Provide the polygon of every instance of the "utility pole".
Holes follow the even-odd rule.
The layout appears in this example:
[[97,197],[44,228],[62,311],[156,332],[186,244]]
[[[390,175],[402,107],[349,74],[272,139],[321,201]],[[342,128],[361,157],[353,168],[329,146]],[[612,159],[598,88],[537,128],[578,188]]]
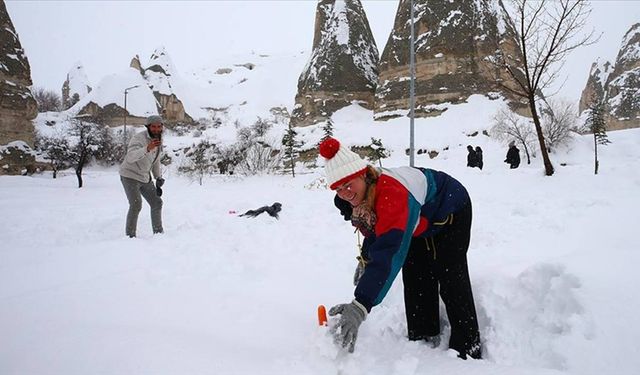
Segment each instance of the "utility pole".
[[124,90],[124,124],[123,137],[123,141],[125,153],[126,154],[128,146],[127,137],[127,127],[126,129],[127,121],[127,114],[128,116],[127,107],[127,95],[129,90],[139,87],[141,85],[134,85],[136,86],[129,87]]
[[410,110],[409,114],[410,120],[410,139],[409,146],[410,166],[414,167],[414,122],[415,100],[415,47],[414,6],[414,0],[411,0],[410,5],[410,28],[411,32],[410,39],[410,100]]

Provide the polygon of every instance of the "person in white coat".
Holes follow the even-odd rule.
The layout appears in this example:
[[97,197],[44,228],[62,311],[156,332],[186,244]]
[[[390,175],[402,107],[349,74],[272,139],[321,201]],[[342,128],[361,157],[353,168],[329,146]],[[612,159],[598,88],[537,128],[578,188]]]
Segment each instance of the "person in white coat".
[[[161,210],[162,212],[161,186],[165,183],[161,175],[160,163],[162,151],[162,135],[164,123],[160,116],[155,115],[147,118],[145,130],[134,135],[129,142],[127,152],[119,170],[120,177],[129,205],[126,221],[125,233],[129,237],[136,237],[138,215],[142,208],[141,197],[145,199],[150,206],[153,233],[163,233]],[[155,187],[152,181],[152,174],[156,181]]]

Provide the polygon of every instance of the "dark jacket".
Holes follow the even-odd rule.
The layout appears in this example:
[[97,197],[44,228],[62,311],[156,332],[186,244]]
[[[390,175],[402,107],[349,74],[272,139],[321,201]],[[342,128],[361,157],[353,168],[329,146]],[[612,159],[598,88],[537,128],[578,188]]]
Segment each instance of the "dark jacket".
[[510,147],[507,153],[506,158],[504,162],[510,164],[512,170],[513,169],[518,168],[520,161],[519,149],[514,145],[515,146],[510,146]]
[[482,149],[478,146],[477,145],[475,149],[476,155],[476,159],[477,161],[476,166],[480,169],[482,170],[483,166],[483,153]]
[[377,182],[375,211],[377,218],[375,233],[365,238],[363,245],[363,254],[367,259],[367,265],[354,293],[356,300],[369,310],[382,301],[404,263],[412,237],[431,237],[440,231],[454,220],[453,216],[471,203],[469,196],[463,185],[455,179],[443,172],[429,169],[406,167],[384,169]]
[[477,154],[472,147],[473,146],[467,146],[468,151],[467,162],[467,167],[471,167],[472,168],[478,166],[478,163]]

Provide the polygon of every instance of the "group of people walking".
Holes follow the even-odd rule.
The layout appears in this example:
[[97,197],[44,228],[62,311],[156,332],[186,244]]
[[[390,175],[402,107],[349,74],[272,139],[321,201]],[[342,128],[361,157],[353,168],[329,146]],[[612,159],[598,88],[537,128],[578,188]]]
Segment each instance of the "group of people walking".
[[[482,170],[484,165],[483,160],[483,153],[482,149],[478,146],[475,147],[475,150],[472,145],[468,145],[467,148],[468,152],[467,159],[467,166],[472,168],[477,167]],[[519,168],[520,160],[519,149],[515,146],[515,142],[511,141],[509,144],[509,149],[507,153],[506,158],[504,162],[509,164],[511,169]]]
[[471,167],[472,168],[477,167],[482,170],[483,166],[483,156],[482,149],[478,146],[475,147],[475,149],[470,145],[468,145],[467,148],[468,152],[467,159],[467,167]]

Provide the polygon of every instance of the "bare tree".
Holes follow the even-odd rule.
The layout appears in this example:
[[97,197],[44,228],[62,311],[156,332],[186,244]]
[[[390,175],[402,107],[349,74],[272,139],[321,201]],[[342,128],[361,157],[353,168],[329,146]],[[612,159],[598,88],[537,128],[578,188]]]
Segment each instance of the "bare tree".
[[61,97],[56,92],[39,87],[35,87],[32,91],[33,96],[37,103],[38,108],[38,112],[46,112],[53,111],[57,112],[61,110],[62,106]]
[[490,131],[491,135],[497,139],[506,143],[513,141],[523,146],[527,159],[527,164],[531,164],[531,155],[530,151],[535,149],[535,143],[536,136],[529,119],[523,117],[505,107],[497,112],[493,119],[493,126]]
[[572,138],[572,130],[577,127],[578,121],[577,110],[574,103],[566,100],[545,100],[546,106],[541,111],[541,116],[543,132],[546,143],[547,151],[551,152],[551,150],[559,146],[568,144]]
[[545,142],[543,130],[536,104],[536,100],[543,97],[543,92],[557,80],[559,73],[568,54],[578,47],[592,44],[597,41],[593,31],[585,34],[580,33],[592,11],[586,0],[512,0],[515,9],[513,16],[516,35],[516,44],[521,56],[514,56],[499,44],[497,56],[493,61],[500,71],[506,71],[515,84],[502,84],[504,89],[519,97],[526,99],[532,116],[547,176],[553,175],[554,169],[549,157]]

